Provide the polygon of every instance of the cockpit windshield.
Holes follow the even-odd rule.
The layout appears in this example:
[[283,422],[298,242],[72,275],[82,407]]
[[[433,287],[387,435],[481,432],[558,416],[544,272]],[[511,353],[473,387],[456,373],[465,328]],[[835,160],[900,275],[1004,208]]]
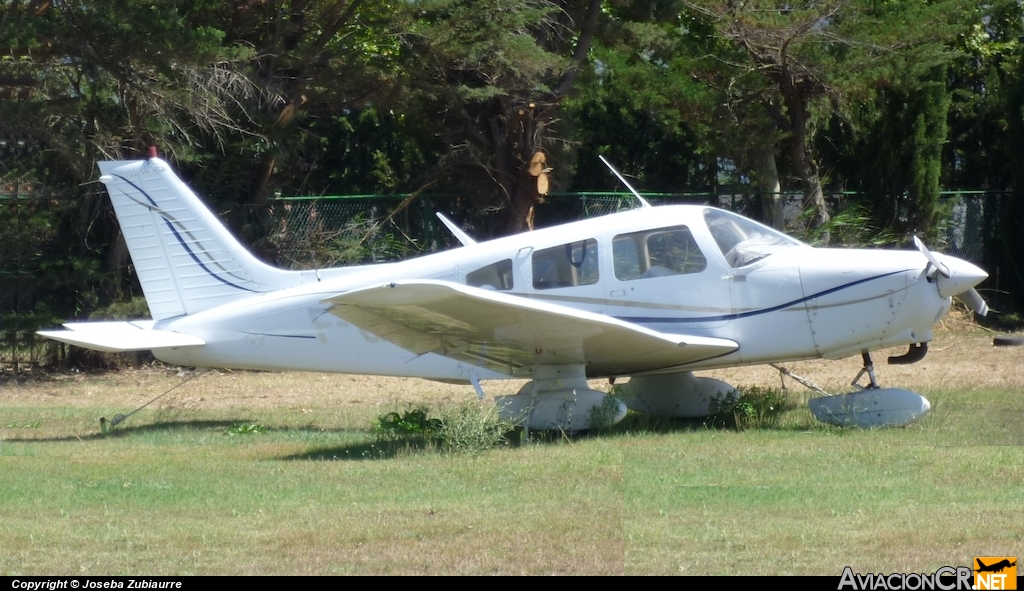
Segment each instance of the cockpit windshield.
[[730,266],[736,268],[745,266],[771,255],[784,248],[801,245],[802,243],[773,229],[738,215],[725,211],[707,207],[704,211],[704,217],[710,231]]

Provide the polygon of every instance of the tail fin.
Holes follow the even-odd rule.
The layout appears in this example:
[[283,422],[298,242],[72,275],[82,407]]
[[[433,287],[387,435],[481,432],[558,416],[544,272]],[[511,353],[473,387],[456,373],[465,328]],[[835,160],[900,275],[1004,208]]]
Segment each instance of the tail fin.
[[106,185],[153,319],[158,320],[195,313],[255,294],[287,287],[299,282],[297,274],[268,266],[257,259],[241,245],[199,199],[170,169],[167,163],[157,158],[141,161],[118,161],[100,162],[101,181]]

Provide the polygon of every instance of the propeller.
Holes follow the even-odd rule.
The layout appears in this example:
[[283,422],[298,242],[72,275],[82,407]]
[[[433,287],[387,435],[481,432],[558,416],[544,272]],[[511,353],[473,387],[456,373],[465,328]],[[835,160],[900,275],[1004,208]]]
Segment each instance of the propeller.
[[942,255],[937,256],[931,252],[918,237],[914,236],[913,240],[915,245],[927,260],[929,265],[935,269],[934,278],[940,297],[958,297],[969,309],[984,317],[988,312],[988,305],[974,287],[988,277],[987,273],[973,264],[958,258]]
[[923,242],[915,235],[913,239],[915,245],[921,253],[925,256],[928,261],[936,270],[941,275],[946,278],[950,278],[951,274],[948,268],[937,260],[937,259],[928,249]]
[[976,289],[972,288],[967,291],[962,293],[957,296],[967,307],[976,313],[981,316],[986,316],[989,310],[986,302]]

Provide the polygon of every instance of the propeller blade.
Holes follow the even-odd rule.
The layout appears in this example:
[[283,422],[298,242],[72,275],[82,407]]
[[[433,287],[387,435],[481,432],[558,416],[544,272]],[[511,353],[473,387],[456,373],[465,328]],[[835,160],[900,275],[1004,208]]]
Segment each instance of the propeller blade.
[[961,296],[965,303],[980,314],[982,309],[987,313],[987,306],[981,297],[976,291],[972,294],[967,293],[989,276],[987,273],[972,263],[952,256],[931,253],[920,239],[915,236],[914,242],[918,249],[927,259],[930,266],[936,269],[935,275],[929,274],[929,281],[935,281],[940,297],[948,297]]
[[913,239],[915,245],[918,249],[926,258],[931,265],[944,277],[949,278],[950,274],[948,267],[938,261],[938,259],[931,253],[920,239],[915,235]]
[[989,310],[987,304],[982,296],[978,293],[976,289],[972,288],[956,296],[966,305],[966,306],[980,316],[986,316]]

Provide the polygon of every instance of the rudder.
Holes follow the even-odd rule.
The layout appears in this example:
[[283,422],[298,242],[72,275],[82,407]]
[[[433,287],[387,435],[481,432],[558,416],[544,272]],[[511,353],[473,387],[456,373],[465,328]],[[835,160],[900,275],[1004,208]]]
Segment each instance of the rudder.
[[106,185],[153,319],[158,320],[196,313],[241,298],[298,284],[295,273],[274,268],[259,261],[241,245],[200,200],[171,170],[167,163],[157,158],[138,161],[100,161],[101,181]]

